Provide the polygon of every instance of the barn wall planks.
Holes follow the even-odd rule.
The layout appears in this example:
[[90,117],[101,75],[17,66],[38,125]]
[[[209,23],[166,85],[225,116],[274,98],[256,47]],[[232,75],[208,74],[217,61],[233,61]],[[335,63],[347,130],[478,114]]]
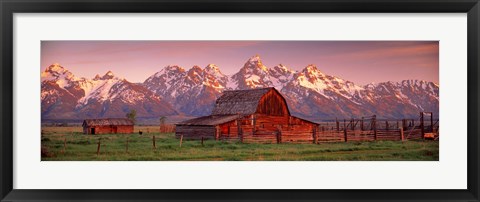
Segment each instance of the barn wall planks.
[[177,125],[176,128],[176,138],[180,138],[183,134],[183,138],[188,139],[193,139],[198,140],[202,139],[202,137],[205,139],[215,139],[215,132],[216,130],[214,126],[187,126]]
[[83,127],[83,130],[85,134],[91,134],[95,135],[102,134],[129,134],[134,132],[134,126],[132,125],[125,126],[121,125],[117,126],[97,126]]
[[276,91],[271,90],[264,94],[260,100],[256,111],[257,114],[261,114],[277,116],[284,116],[289,115],[289,113],[287,105],[285,99]]

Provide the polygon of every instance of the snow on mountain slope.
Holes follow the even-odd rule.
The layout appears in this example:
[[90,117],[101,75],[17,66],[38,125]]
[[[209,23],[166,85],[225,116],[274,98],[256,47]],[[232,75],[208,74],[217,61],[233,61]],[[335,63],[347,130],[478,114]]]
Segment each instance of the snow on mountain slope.
[[171,115],[177,113],[170,104],[166,103],[161,97],[146,89],[142,86],[137,84],[133,84],[124,79],[116,78],[111,70],[101,77],[97,75],[94,79],[77,78],[69,71],[57,64],[54,64],[41,73],[42,87],[42,92],[41,96],[42,104],[42,118],[51,119],[64,118],[73,119],[109,117],[124,117],[126,113],[132,110],[137,110],[137,117],[157,117],[161,115]]
[[223,74],[218,66],[209,64],[203,68],[196,65],[187,70],[177,65],[171,65],[164,67],[140,84],[131,83],[124,79],[117,78],[111,71],[102,76],[98,75],[94,79],[77,78],[69,71],[57,64],[48,67],[42,74],[42,117],[70,117],[75,116],[90,117],[123,116],[130,109],[136,109],[140,116],[153,117],[163,114],[174,114],[178,112],[189,116],[200,116],[210,114],[216,100],[225,90],[250,89],[255,88],[274,87],[281,92],[288,102],[290,111],[299,117],[311,119],[326,119],[360,117],[376,114],[380,118],[415,118],[420,111],[431,111],[438,115],[439,99],[439,85],[432,82],[413,80],[406,80],[399,82],[385,82],[360,86],[350,81],[326,74],[321,71],[313,64],[307,66],[299,71],[295,71],[281,64],[277,65],[272,68],[266,67],[259,56],[255,55],[247,60],[237,73],[230,76]]
[[[323,73],[313,64],[307,66],[298,72],[290,69],[284,65],[280,64],[271,68],[265,67],[260,56],[256,55],[248,59],[240,70],[230,77],[221,73],[219,67],[210,64],[202,70],[197,65],[186,71],[179,67],[171,68],[170,65],[148,78],[144,83],[147,88],[166,98],[178,110],[187,114],[197,116],[209,114],[216,98],[225,90],[248,89],[256,88],[273,87],[277,88],[286,98],[292,113],[305,118],[314,118],[355,117],[374,114],[385,117],[412,117],[420,110],[429,109],[434,112],[438,110],[438,85],[431,83],[424,83],[417,81],[405,81],[389,86],[384,83],[373,85],[360,86],[343,79]],[[424,96],[426,90],[428,95]],[[426,99],[425,103],[422,99]]]
[[293,79],[293,77],[296,73],[296,71],[290,69],[286,66],[282,64],[278,64],[280,65],[275,66],[271,69],[269,69],[269,73],[272,80],[273,86],[278,89],[282,89],[286,84],[288,82]]
[[236,89],[246,89],[263,88],[267,87],[274,86],[273,79],[272,79],[268,68],[262,64],[260,57],[257,55],[249,59],[239,71],[231,77],[231,82],[236,84]]
[[209,114],[215,101],[226,88],[228,81],[228,76],[224,75],[215,64],[209,64],[204,68],[195,65],[187,71],[178,65],[168,66],[146,79],[143,85],[148,89],[154,92],[158,95],[165,98],[169,102],[177,109],[182,112],[188,114],[201,115],[205,115]]

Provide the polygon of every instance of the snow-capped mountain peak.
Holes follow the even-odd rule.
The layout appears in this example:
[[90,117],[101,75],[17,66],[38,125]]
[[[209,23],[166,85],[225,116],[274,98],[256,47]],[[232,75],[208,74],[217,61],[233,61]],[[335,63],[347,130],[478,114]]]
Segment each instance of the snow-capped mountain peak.
[[75,119],[105,117],[122,117],[127,112],[132,109],[136,109],[138,117],[158,117],[158,115],[176,114],[175,110],[159,96],[150,91],[141,85],[131,83],[124,79],[119,79],[110,70],[101,77],[97,74],[94,79],[76,78],[67,70],[59,65],[54,64],[49,67],[42,74],[42,91],[41,95],[42,103],[42,118],[61,118]]
[[169,65],[165,67],[164,70],[167,71],[172,71],[185,72],[185,69],[184,68],[177,65]]
[[215,75],[219,74],[223,75],[220,70],[218,66],[214,64],[208,64],[204,69],[204,71],[210,74]]
[[202,80],[203,69],[200,67],[196,65],[192,67],[187,73],[186,81],[188,82],[192,82],[191,85],[199,84]]
[[282,64],[277,64],[279,65],[274,66],[273,70],[275,70],[279,72],[286,72],[293,73],[297,72],[293,70]]
[[326,75],[318,69],[316,65],[312,64],[307,65],[302,71],[305,75],[305,76],[309,78],[314,78],[323,77]]
[[97,75],[92,79],[94,80],[97,81],[95,80],[100,80],[101,78],[99,74],[95,74]]
[[63,67],[58,63],[55,63],[53,64],[48,67],[47,67],[46,71],[51,71],[60,72],[65,71],[65,68]]
[[373,83],[362,86],[341,78],[323,73],[316,65],[311,64],[298,71],[292,69],[280,63],[272,68],[265,67],[259,55],[255,55],[247,60],[237,72],[230,77],[223,74],[218,66],[214,64],[209,64],[203,68],[196,65],[187,70],[177,65],[169,65],[164,67],[140,84],[131,83],[124,79],[118,79],[110,70],[102,76],[96,75],[94,79],[77,78],[66,69],[58,64],[53,64],[45,69],[42,73],[42,111],[42,117],[62,115],[61,111],[70,108],[85,117],[104,116],[111,114],[124,114],[126,110],[134,108],[146,116],[156,116],[163,113],[176,113],[168,106],[173,106],[178,111],[188,115],[197,116],[206,115],[210,113],[216,99],[226,90],[242,90],[255,88],[274,87],[282,93],[289,104],[289,108],[293,114],[306,118],[343,118],[356,117],[375,114],[385,118],[406,118],[416,116],[419,111],[429,111],[438,112],[438,98],[439,87],[436,83],[419,80],[407,80],[396,82],[387,82]]
[[269,70],[268,69],[266,66],[264,66],[259,55],[258,54],[252,57],[245,63],[244,68],[258,68],[265,72]]
[[69,71],[59,64],[58,63],[54,63],[45,69],[46,70],[41,73],[41,79],[42,81],[49,80],[49,81],[54,80],[65,80],[70,81],[77,80],[77,78]]
[[261,59],[259,55],[257,54],[255,55],[250,58],[249,58],[248,62],[253,63],[261,63]]
[[112,71],[107,71],[109,72],[106,72],[104,76],[101,77],[101,79],[106,80],[115,78],[115,76]]

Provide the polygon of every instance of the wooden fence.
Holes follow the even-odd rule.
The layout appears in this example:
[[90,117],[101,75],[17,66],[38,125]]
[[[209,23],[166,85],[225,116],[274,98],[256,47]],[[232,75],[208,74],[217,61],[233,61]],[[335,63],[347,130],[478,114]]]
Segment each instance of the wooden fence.
[[[432,114],[428,112],[421,112],[419,119],[385,120],[377,120],[376,116],[364,117],[357,119],[346,119],[320,123],[318,126],[308,130],[301,126],[296,127],[295,125],[288,126],[288,130],[282,126],[274,130],[264,130],[254,127],[246,125],[241,125],[239,133],[234,127],[231,131],[238,135],[226,137],[220,140],[239,140],[245,143],[308,143],[337,142],[362,141],[399,141],[421,139],[425,139],[425,134],[430,134],[430,139],[438,139],[438,120],[434,120]],[[430,115],[430,119],[425,121],[425,114]]]

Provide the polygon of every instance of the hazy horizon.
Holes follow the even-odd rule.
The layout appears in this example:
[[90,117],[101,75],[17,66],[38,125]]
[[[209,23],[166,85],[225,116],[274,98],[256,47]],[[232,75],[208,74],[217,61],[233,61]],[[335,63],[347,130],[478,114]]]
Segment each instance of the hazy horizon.
[[439,41],[41,41],[41,72],[54,63],[58,63],[68,69],[78,77],[92,78],[97,74],[103,75],[110,70],[117,76],[133,82],[142,82],[150,76],[169,65],[179,65],[187,70],[196,65],[203,68],[209,64],[216,64],[224,74],[231,75],[237,72],[249,58],[257,54],[261,57],[264,65],[270,68],[282,63],[291,69],[299,71],[311,64],[315,64],[319,70],[326,74],[336,76],[360,85],[364,85],[372,82],[397,81],[412,79],[431,81],[438,84],[439,76]]

